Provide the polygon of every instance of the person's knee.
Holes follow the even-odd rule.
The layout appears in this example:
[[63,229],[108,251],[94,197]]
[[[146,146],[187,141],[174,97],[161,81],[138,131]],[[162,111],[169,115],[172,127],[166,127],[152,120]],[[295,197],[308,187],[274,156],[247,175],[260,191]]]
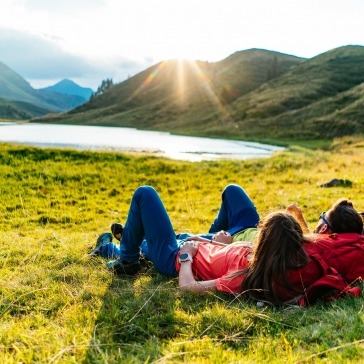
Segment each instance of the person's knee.
[[132,198],[132,203],[140,204],[143,200],[144,202],[148,201],[150,202],[159,199],[159,197],[157,192],[152,186],[146,185],[142,185],[144,186],[139,186],[135,191]]
[[135,190],[134,194],[138,196],[141,195],[155,194],[156,192],[156,191],[152,186],[146,185],[142,185],[144,186],[140,186]]
[[223,196],[234,194],[238,191],[240,192],[243,191],[242,187],[236,184],[230,184],[226,186],[223,192]]

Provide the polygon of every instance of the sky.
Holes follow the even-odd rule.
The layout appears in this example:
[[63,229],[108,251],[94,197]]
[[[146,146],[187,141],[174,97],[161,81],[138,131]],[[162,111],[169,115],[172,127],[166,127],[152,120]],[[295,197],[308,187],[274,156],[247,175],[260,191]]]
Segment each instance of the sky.
[[214,62],[222,60],[234,52],[254,48],[266,49],[306,58],[310,58],[332,49],[349,44],[364,45],[364,0],[172,0],[0,0],[0,60],[30,83],[35,88],[50,86],[67,77],[82,86],[96,90],[103,79],[110,78],[116,83],[126,79],[161,61],[178,58]]

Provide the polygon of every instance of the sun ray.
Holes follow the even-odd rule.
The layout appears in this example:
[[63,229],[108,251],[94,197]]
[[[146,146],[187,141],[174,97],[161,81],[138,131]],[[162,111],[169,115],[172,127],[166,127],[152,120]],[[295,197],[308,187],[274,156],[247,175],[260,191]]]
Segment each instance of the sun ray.
[[186,100],[186,82],[185,67],[185,63],[186,61],[180,58],[177,62],[177,95],[178,101],[180,105],[184,105]]
[[158,74],[163,67],[163,66],[165,62],[161,62],[157,67],[153,69],[139,87],[131,94],[127,100],[127,102],[134,98],[135,97],[141,92],[147,88],[152,82]]
[[[210,102],[216,109],[219,115],[220,119],[226,122],[230,122],[234,121],[225,105],[218,95],[212,82],[198,62],[187,60],[179,59],[174,61],[176,66],[174,76],[175,74],[175,90],[176,100],[178,105],[184,107],[188,99],[189,86],[191,82],[195,83],[193,79],[197,80],[197,84],[200,86]],[[131,100],[150,86],[157,76],[168,62],[164,61],[157,65],[148,75],[140,85],[130,96],[127,100],[127,102]],[[190,70],[186,71],[188,67]]]
[[188,61],[194,73],[198,78],[207,96],[211,102],[216,108],[221,117],[225,121],[231,121],[233,120],[230,114],[224,104],[221,100],[218,95],[214,90],[215,88],[214,86],[203,70],[196,61]]

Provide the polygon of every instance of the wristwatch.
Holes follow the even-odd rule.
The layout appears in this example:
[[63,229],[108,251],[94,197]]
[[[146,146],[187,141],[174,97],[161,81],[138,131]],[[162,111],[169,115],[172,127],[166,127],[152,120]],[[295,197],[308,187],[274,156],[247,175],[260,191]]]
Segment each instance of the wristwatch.
[[179,263],[180,263],[184,262],[189,261],[193,262],[193,259],[190,254],[186,253],[182,253],[181,255],[180,253],[179,259]]

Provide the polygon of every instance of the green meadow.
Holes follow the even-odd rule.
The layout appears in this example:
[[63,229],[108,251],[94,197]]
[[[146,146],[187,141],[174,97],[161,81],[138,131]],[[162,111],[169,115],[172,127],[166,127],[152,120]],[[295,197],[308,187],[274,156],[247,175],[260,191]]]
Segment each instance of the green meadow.
[[[108,270],[102,257],[90,258],[87,254],[94,245],[99,234],[108,230],[113,221],[124,222],[133,191],[141,184],[153,185],[161,195],[177,232],[206,232],[220,205],[221,192],[228,183],[237,183],[244,187],[255,203],[261,215],[294,202],[301,206],[311,227],[315,225],[321,211],[325,211],[339,197],[351,198],[358,210],[364,211],[364,138],[347,137],[335,140],[325,148],[315,149],[294,145],[270,158],[241,161],[206,161],[197,163],[176,161],[144,155],[37,148],[24,146],[0,145],[0,316],[0,363],[364,363],[364,297],[340,299],[332,302],[320,302],[308,308],[288,307],[280,308],[266,307],[260,308],[242,298],[218,294],[195,295],[178,291],[177,279],[167,278],[157,273],[152,266],[144,268],[141,274],[134,278],[113,276]],[[333,178],[349,179],[353,184],[343,187],[323,188],[319,186]]]

